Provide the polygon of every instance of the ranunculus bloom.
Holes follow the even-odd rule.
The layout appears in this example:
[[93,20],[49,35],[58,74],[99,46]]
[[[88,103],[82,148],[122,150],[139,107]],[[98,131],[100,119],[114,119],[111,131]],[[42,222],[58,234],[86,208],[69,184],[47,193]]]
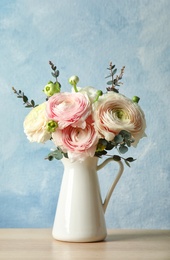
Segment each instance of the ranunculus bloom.
[[46,125],[47,121],[45,109],[46,107],[46,102],[32,109],[30,113],[27,115],[24,121],[24,131],[26,135],[30,142],[34,142],[43,143],[48,140],[50,139],[51,135],[46,129]]
[[58,129],[52,135],[53,140],[56,146],[61,148],[63,152],[68,153],[68,156],[72,161],[77,160],[83,160],[88,157],[92,157],[94,156],[98,139],[91,117],[89,117],[86,122],[86,127],[85,129],[72,127],[73,126],[69,126],[62,130]]
[[93,87],[83,87],[85,88],[80,88],[79,91],[80,93],[87,94],[89,98],[91,103],[95,100],[97,93],[98,90]]
[[101,138],[105,138],[108,142],[114,139],[115,135],[117,135],[121,130],[125,130],[132,134],[132,136],[135,140],[134,145],[138,143],[138,142],[145,134],[145,130],[146,126],[145,117],[143,112],[139,105],[126,97],[118,93],[110,92],[100,97],[99,101],[95,102],[94,106],[94,110],[95,126]]
[[79,93],[70,93],[64,92],[66,93],[61,93],[55,94],[51,97],[48,99],[46,110],[48,118],[57,122],[58,122],[58,126],[61,130],[62,129],[70,125],[74,127],[78,127],[85,128],[86,126],[85,119],[90,115],[91,111],[91,107],[89,99],[87,95],[77,92]]

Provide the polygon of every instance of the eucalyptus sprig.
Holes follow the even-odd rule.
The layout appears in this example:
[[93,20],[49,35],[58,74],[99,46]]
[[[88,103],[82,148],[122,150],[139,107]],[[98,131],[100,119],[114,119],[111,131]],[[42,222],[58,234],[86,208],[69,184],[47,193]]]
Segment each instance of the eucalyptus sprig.
[[67,153],[64,153],[58,146],[57,149],[49,153],[45,159],[50,160],[48,161],[52,161],[54,159],[61,160],[63,157],[68,158],[68,157]]
[[120,86],[120,84],[124,84],[118,80],[121,80],[122,79],[125,67],[124,65],[122,68],[120,74],[115,76],[116,72],[117,72],[117,68],[114,67],[116,66],[111,63],[113,62],[110,62],[109,68],[106,69],[110,70],[110,74],[104,78],[108,78],[111,77],[111,80],[107,82],[107,85],[111,85],[111,87],[107,87],[108,92],[109,91],[113,91],[118,93],[119,92],[118,89],[114,88],[117,86]]
[[58,68],[57,70],[57,66],[54,65],[53,62],[49,61],[49,65],[50,65],[52,70],[54,71],[51,72],[52,76],[57,80],[55,81],[59,83],[58,80],[59,73],[60,75]]
[[18,98],[22,98],[24,106],[27,108],[33,108],[37,106],[39,105],[35,105],[35,101],[33,100],[29,101],[28,98],[24,93],[25,92],[20,91],[22,90],[17,91],[13,86],[12,89],[15,95],[16,93],[17,97]]
[[[96,151],[95,156],[100,157],[103,155],[107,155],[108,151],[113,150],[111,149],[116,148],[120,154],[125,154],[128,150],[128,149],[134,141],[130,133],[124,130],[122,130],[116,135],[112,141],[108,141],[105,139],[99,139],[99,140]],[[129,167],[128,163],[133,161],[136,160],[131,157],[126,158],[126,159],[117,155],[113,157],[115,158],[114,159],[120,160],[122,158]]]
[[131,158],[133,157],[124,158],[118,155],[115,155],[111,158],[115,161],[120,161],[121,159],[124,160],[124,161],[129,168],[130,166],[130,162],[132,162],[136,160],[137,159]]
[[120,131],[118,135],[117,134],[112,142],[113,146],[114,144],[115,146],[121,154],[123,154],[127,152],[128,151],[128,147],[131,147],[131,145],[134,141],[134,139],[132,138],[130,133],[124,130]]

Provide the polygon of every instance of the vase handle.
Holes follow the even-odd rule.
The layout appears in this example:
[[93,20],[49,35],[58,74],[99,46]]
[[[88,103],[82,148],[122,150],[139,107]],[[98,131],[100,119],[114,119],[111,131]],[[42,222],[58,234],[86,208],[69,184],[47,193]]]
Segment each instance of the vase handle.
[[[119,170],[115,179],[113,182],[113,183],[108,191],[107,195],[106,195],[103,205],[104,214],[105,212],[107,207],[111,196],[121,176],[124,170],[124,166],[121,160],[120,161],[116,161],[119,165]],[[107,159],[99,165],[97,167],[97,171],[101,169],[107,164],[112,161],[114,160],[111,158],[109,158]]]

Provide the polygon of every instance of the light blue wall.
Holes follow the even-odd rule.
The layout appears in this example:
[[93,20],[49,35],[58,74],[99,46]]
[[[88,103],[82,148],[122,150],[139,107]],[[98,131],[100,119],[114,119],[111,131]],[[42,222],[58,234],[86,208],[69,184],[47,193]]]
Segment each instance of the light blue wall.
[[[23,121],[28,111],[22,105],[22,101],[16,98],[11,90],[12,86],[25,92],[30,98],[34,98],[37,103],[43,103],[44,95],[41,91],[46,83],[51,79],[51,71],[47,61],[52,60],[58,67],[61,73],[60,80],[65,90],[69,90],[68,79],[71,75],[76,74],[80,77],[80,86],[90,85],[105,90],[106,84],[105,78],[109,62],[113,61],[120,70],[124,64],[126,67],[121,92],[129,97],[136,95],[141,97],[140,103],[146,115],[147,125],[147,138],[142,139],[137,148],[132,148],[128,155],[137,158],[131,168],[125,167],[125,172],[112,197],[106,213],[107,228],[170,228],[170,169],[169,136],[170,118],[169,114],[170,82],[170,33],[169,20],[170,0],[164,0],[108,0],[28,0],[0,0],[0,145],[0,227],[52,227],[62,176],[62,163],[57,161],[50,162],[43,159],[52,147],[51,142],[46,145],[30,144],[23,132]],[[101,190],[103,197],[109,185],[113,178],[116,165],[110,164],[100,175]]]

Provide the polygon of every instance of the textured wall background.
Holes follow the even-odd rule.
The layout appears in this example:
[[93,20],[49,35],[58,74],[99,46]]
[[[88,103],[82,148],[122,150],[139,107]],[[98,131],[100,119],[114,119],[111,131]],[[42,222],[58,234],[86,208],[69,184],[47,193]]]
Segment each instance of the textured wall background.
[[[10,87],[23,90],[31,98],[35,99],[38,104],[44,101],[43,87],[51,78],[51,71],[48,61],[52,60],[58,67],[60,71],[60,80],[64,90],[69,90],[68,78],[75,73],[80,77],[80,86],[90,85],[105,90],[107,67],[110,61],[114,62],[119,70],[124,64],[126,67],[121,92],[129,97],[136,95],[141,97],[140,104],[146,114],[147,126],[147,138],[142,139],[137,148],[132,148],[127,155],[137,158],[131,168],[125,167],[125,172],[112,197],[106,213],[107,228],[170,228],[170,186],[169,139],[168,135],[170,126],[169,105],[170,87],[169,89],[170,76],[169,72],[170,66],[170,35],[169,18],[170,0],[123,0],[119,1],[113,0],[61,0],[0,0],[0,7],[0,146],[0,227],[52,227],[59,192],[63,169],[61,163],[57,161],[49,162],[43,159],[52,147],[51,142],[46,145],[30,144],[23,132],[23,121],[29,110],[24,108],[21,101],[15,97]],[[101,185],[102,196],[104,197],[116,169],[116,164],[111,164],[99,174]]]

